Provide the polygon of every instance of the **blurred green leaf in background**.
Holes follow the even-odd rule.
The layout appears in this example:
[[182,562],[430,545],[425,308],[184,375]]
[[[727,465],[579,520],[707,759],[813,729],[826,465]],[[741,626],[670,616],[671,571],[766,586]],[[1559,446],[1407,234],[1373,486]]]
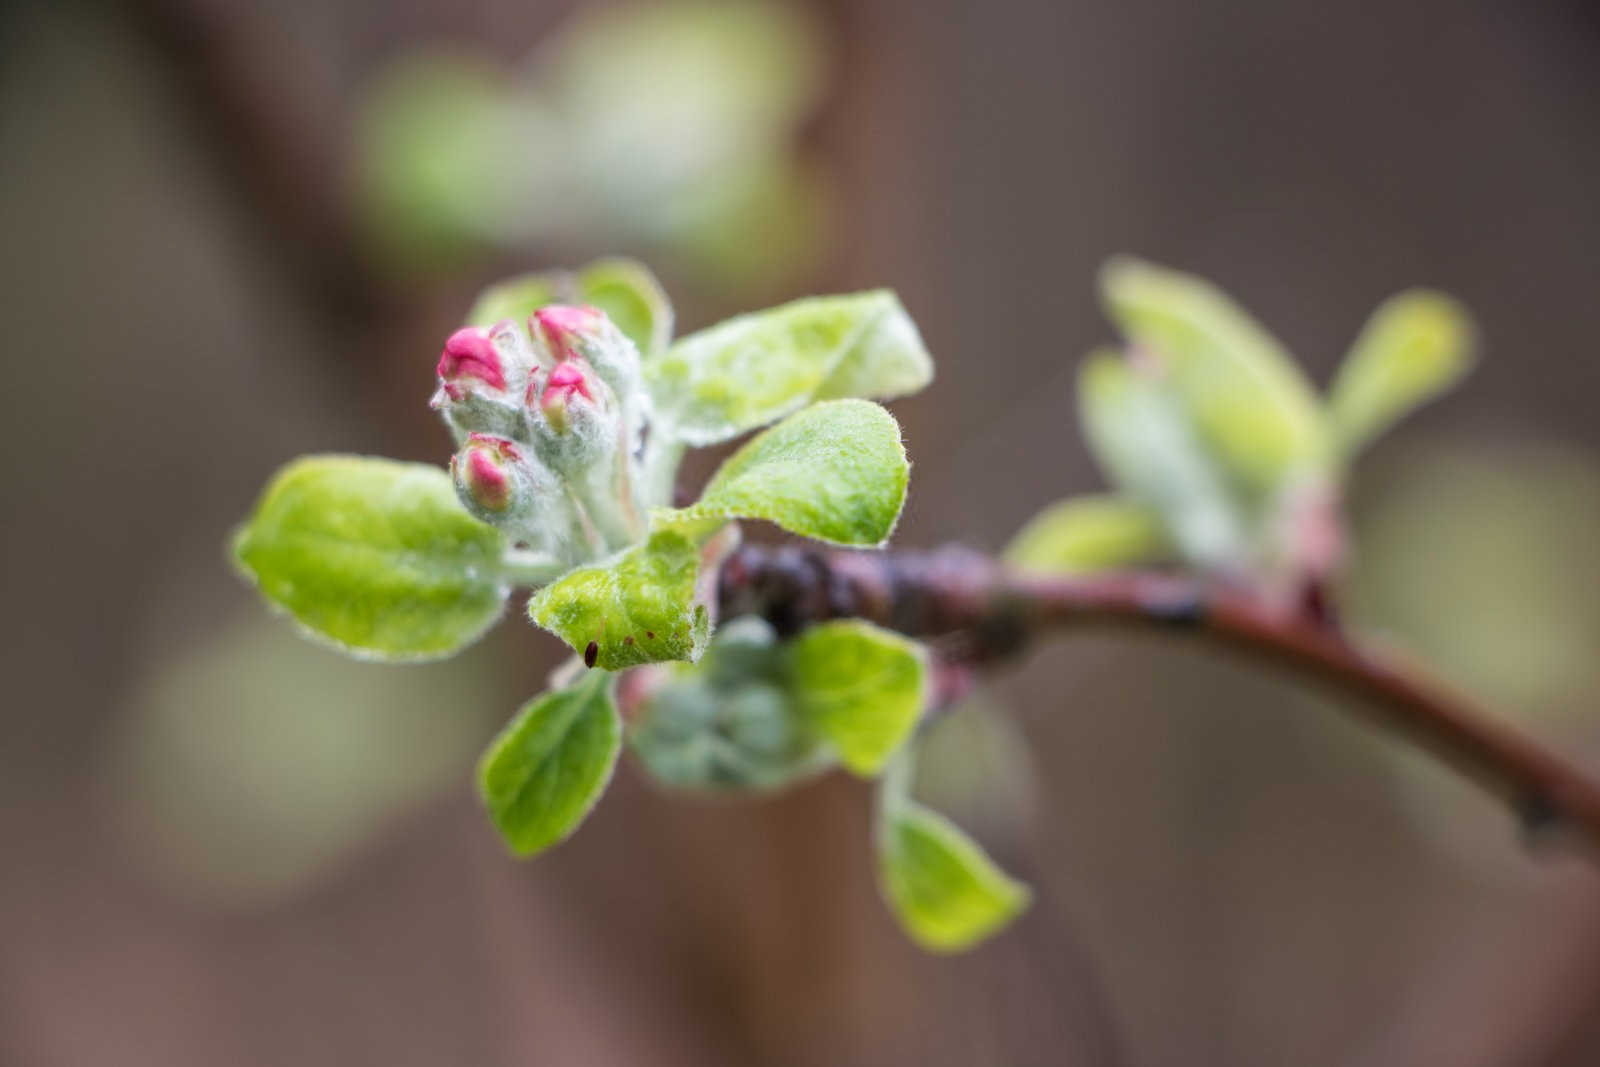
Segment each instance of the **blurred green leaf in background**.
[[[1356,562],[1342,592],[1351,625],[1404,646],[1497,716],[1588,756],[1588,765],[1600,767],[1600,587],[1600,571],[1592,565],[1594,533],[1600,526],[1600,460],[1591,453],[1556,444],[1491,438],[1435,440],[1373,467],[1352,502]],[[1503,827],[1485,816],[1487,800],[1404,746],[1382,745],[1372,738],[1368,744],[1393,772],[1399,801],[1426,837],[1472,863],[1481,872],[1516,877],[1525,867],[1519,854],[1505,847]]]
[[226,910],[268,907],[328,874],[391,820],[460,780],[512,696],[514,679],[495,663],[496,650],[483,644],[446,663],[402,666],[357,662],[304,639],[276,620],[255,612],[174,658],[158,661],[132,701],[112,738],[105,794],[123,846],[154,884],[182,898]]
[[1111,259],[1099,273],[1102,305],[1123,336],[1123,347],[1095,349],[1079,366],[1079,419],[1091,451],[1116,493],[1063,500],[1040,512],[1006,550],[1011,562],[1029,569],[1065,573],[1179,561],[1284,603],[1335,576],[1348,556],[1341,501],[1355,456],[1402,417],[1455,385],[1473,364],[1476,330],[1466,310],[1449,296],[1426,290],[1405,291],[1380,304],[1356,340],[1324,400],[1280,342],[1224,291],[1205,279],[1124,256]]
[[804,270],[819,254],[826,229],[827,180],[818,164],[797,147],[797,133],[818,104],[827,71],[821,31],[802,8],[775,0],[671,0],[584,8],[537,46],[517,69],[499,69],[490,60],[459,51],[401,57],[371,86],[360,118],[356,148],[357,196],[374,249],[398,272],[429,270],[499,250],[602,248],[649,254],[723,292],[759,289]]
[[1600,729],[1592,711],[1600,701],[1600,571],[1593,566],[1594,532],[1600,529],[1600,463],[1589,453],[1548,444],[1496,440],[1442,442],[1409,451],[1374,473],[1354,504],[1357,559],[1345,593],[1354,622],[1401,640],[1491,707],[1545,725]]

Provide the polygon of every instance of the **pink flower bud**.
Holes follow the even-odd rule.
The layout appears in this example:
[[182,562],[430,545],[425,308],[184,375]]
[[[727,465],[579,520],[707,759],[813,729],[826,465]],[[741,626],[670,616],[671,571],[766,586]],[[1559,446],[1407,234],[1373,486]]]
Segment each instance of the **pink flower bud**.
[[[552,429],[562,434],[567,429],[570,406],[580,397],[591,404],[595,404],[595,396],[581,360],[570,360],[559,363],[549,374],[539,395],[538,403]],[[536,380],[530,387],[530,392],[539,387]]]
[[517,481],[513,465],[521,461],[522,456],[514,443],[506,439],[473,432],[468,438],[466,446],[452,459],[451,468],[458,493],[467,506],[482,518],[488,518],[506,513],[511,508]]
[[551,305],[534,312],[530,320],[530,328],[543,339],[550,354],[558,361],[572,360],[584,355],[584,344],[600,335],[610,325],[604,313],[590,306]]
[[459,380],[469,378],[476,379],[497,390],[503,390],[506,386],[505,371],[498,353],[487,332],[475,327],[466,327],[456,331],[447,340],[436,369],[443,388],[452,399],[458,398]]

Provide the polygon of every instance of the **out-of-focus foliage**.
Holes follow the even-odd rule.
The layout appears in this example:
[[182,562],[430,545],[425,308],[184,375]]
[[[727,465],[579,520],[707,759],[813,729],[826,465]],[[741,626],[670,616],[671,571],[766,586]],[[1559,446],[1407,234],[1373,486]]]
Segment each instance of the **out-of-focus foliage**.
[[628,680],[643,688],[635,693],[628,734],[629,748],[657,781],[678,788],[764,790],[786,786],[833,766],[836,762],[824,739],[795,714],[785,652],[770,624],[749,616],[720,625],[703,659],[697,664],[670,664],[646,669]]
[[1342,455],[1351,456],[1410,410],[1454,385],[1469,369],[1474,346],[1471,322],[1464,309],[1447,295],[1418,290],[1400,294],[1385,302],[1373,315],[1349,352],[1330,390],[1329,415],[1336,446]]
[[1174,399],[1208,455],[1239,494],[1248,497],[1274,494],[1285,481],[1324,464],[1327,446],[1320,407],[1309,382],[1281,344],[1226,294],[1202,279],[1120,257],[1104,267],[1099,284],[1106,313],[1119,328],[1131,350]]
[[909,759],[903,756],[881,785],[877,848],[880,884],[887,903],[909,936],[931,952],[956,952],[972,947],[1012,921],[1029,906],[1031,891],[1002,871],[967,834],[945,817],[910,798],[908,791],[910,771]]
[[877,775],[890,755],[906,741],[926,700],[924,653],[914,642],[864,622],[844,620],[814,626],[792,642],[780,642],[769,624],[749,616],[722,625],[701,663],[665,665],[645,674],[630,714],[629,744],[647,768],[666,785],[714,789],[770,789],[787,785],[839,764],[863,776]]
[[[1244,517],[1235,505],[1224,479],[1184,416],[1179,401],[1164,390],[1160,382],[1114,352],[1103,351],[1090,356],[1080,368],[1078,388],[1079,413],[1084,435],[1109,480],[1133,503],[1158,515],[1165,533],[1189,561],[1221,571],[1235,566],[1248,541]],[[1035,541],[1036,557],[1048,551],[1042,543]]]
[[1089,495],[1063,500],[1039,513],[1016,534],[1004,554],[1008,562],[1020,567],[1064,574],[1089,572],[1139,564],[1168,557],[1172,549],[1158,514],[1146,507],[1112,495]]
[[1594,532],[1600,529],[1600,462],[1586,452],[1498,440],[1434,447],[1410,453],[1383,471],[1372,493],[1357,497],[1356,560],[1346,591],[1349,613],[1364,628],[1393,634],[1493,707],[1551,725],[1588,726],[1600,693],[1600,573],[1592,564]]
[[[1416,653],[1496,714],[1580,746],[1600,744],[1600,657],[1600,573],[1592,566],[1594,530],[1600,529],[1600,461],[1590,453],[1556,446],[1493,439],[1444,441],[1406,452],[1374,471],[1372,488],[1355,496],[1355,562],[1342,599],[1352,624]],[[1397,798],[1427,838],[1490,877],[1524,869],[1501,835],[1485,835],[1482,797],[1399,745],[1377,748],[1393,772]]]
[[358,140],[359,195],[374,241],[399,264],[421,269],[479,251],[533,247],[622,247],[651,251],[727,290],[765,284],[804,267],[817,253],[824,228],[825,181],[795,145],[798,127],[816,106],[826,67],[819,32],[802,10],[777,0],[673,0],[586,8],[538,46],[517,70],[496,70],[488,61],[460,53],[412,57],[397,63],[370,91]]
[[1339,505],[1351,458],[1401,416],[1456,383],[1470,365],[1475,330],[1463,308],[1447,296],[1420,290],[1403,293],[1381,305],[1353,346],[1324,405],[1280,342],[1219,289],[1202,279],[1120,257],[1109,263],[1100,276],[1103,305],[1126,339],[1124,351],[1097,350],[1084,361],[1079,378],[1079,415],[1088,444],[1120,496],[1113,502],[1096,499],[1058,503],[1029,524],[1010,550],[1014,562],[1036,569],[1068,572],[1125,565],[1158,557],[1165,541],[1190,566],[1280,599],[1331,576],[1343,560],[1345,541]]
[[302,639],[278,623],[261,618],[228,626],[146,679],[120,726],[110,753],[107,798],[127,852],[164,890],[228,910],[267,906],[315,881],[396,815],[461,778],[494,723],[494,708],[509,699],[503,672],[484,661],[485,650],[474,649],[450,663],[397,667],[352,661]]

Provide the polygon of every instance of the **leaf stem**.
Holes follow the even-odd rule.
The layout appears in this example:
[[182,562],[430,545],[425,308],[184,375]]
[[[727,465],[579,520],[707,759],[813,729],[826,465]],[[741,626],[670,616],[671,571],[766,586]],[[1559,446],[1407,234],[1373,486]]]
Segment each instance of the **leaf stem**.
[[502,574],[515,585],[535,588],[548,583],[569,568],[564,563],[547,553],[526,549],[511,548],[502,555],[501,566]]
[[932,552],[866,553],[793,546],[746,545],[731,556],[720,573],[719,601],[722,617],[758,613],[786,634],[831,618],[860,617],[914,637],[938,640],[948,661],[987,666],[1016,655],[1037,638],[1053,631],[1097,627],[1157,631],[1224,648],[1317,681],[1360,702],[1341,706],[1360,711],[1432,753],[1508,803],[1530,831],[1568,828],[1600,847],[1600,784],[1555,752],[1496,720],[1416,665],[1352,642],[1323,620],[1270,607],[1251,596],[1181,576],[1147,572],[1119,572],[1073,577],[1046,577],[1013,571],[982,554],[956,545]]
[[641,481],[642,494],[648,507],[673,507],[674,481],[685,450],[685,444],[677,437],[672,425],[664,421],[652,422],[644,448]]

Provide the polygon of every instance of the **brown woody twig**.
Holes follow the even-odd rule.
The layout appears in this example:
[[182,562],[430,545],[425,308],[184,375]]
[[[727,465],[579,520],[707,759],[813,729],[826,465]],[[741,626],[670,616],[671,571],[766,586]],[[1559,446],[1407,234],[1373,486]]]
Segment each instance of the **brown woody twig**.
[[1436,755],[1510,804],[1531,832],[1568,828],[1593,845],[1600,845],[1600,785],[1562,757],[1495,720],[1415,666],[1355,645],[1330,625],[1310,616],[1290,616],[1238,591],[1221,590],[1191,578],[1158,573],[1122,572],[1080,577],[1049,577],[1017,573],[978,552],[955,546],[931,552],[866,553],[795,546],[746,545],[724,563],[718,591],[721,615],[759,614],[785,634],[834,618],[862,618],[913,637],[938,640],[946,659],[974,668],[1020,653],[1033,639],[1056,630],[1093,626],[1160,631],[1227,648],[1311,678],[1360,700],[1353,705]]

